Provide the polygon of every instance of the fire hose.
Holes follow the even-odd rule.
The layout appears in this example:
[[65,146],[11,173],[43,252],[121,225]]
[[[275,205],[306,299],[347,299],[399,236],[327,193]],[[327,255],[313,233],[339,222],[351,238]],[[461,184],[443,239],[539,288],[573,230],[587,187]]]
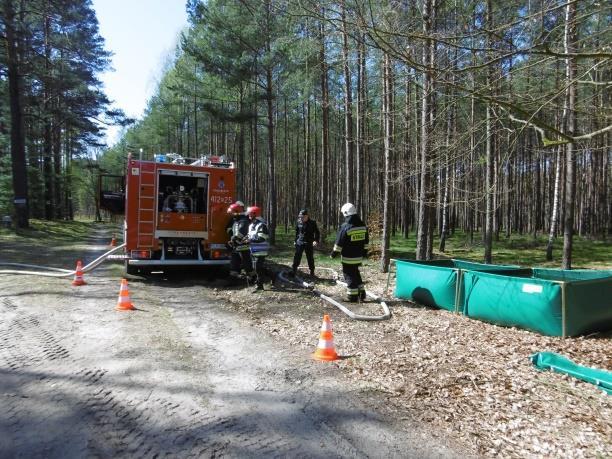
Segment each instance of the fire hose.
[[[76,271],[72,270],[34,265],[29,264],[13,263],[4,262],[0,261],[0,266],[9,266],[19,268],[37,269],[38,271],[23,270],[15,269],[8,269],[0,270],[0,274],[29,275],[35,275],[40,276],[61,278],[75,275]],[[114,253],[124,248],[125,247],[125,243],[113,248],[100,256],[82,268],[82,272],[90,272],[96,268]]]
[[[279,276],[280,280],[287,283],[297,285],[305,289],[309,289],[313,294],[335,306],[347,315],[353,320],[374,321],[378,321],[390,319],[391,313],[383,298],[373,293],[366,290],[366,295],[371,298],[380,303],[383,309],[384,315],[372,316],[358,314],[352,311],[341,303],[315,289],[314,283],[308,283],[296,275],[293,280],[287,278],[284,271],[280,271]],[[346,283],[339,280],[336,271],[330,268],[317,268],[330,271],[334,274],[334,279],[338,285],[342,285],[346,287]]]

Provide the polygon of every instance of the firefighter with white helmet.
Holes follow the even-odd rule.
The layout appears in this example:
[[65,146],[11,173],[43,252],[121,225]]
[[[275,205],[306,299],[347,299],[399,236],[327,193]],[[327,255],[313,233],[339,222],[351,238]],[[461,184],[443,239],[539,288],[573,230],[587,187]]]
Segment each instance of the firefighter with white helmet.
[[230,264],[230,276],[239,277],[242,268],[250,278],[254,278],[255,274],[253,269],[250,251],[248,243],[248,237],[249,219],[244,212],[244,205],[241,201],[237,201],[228,207],[227,213],[231,215],[232,217],[226,228],[229,238],[229,246],[232,250]]
[[248,232],[248,239],[250,251],[253,259],[253,265],[257,277],[256,284],[257,282],[256,292],[263,290],[264,263],[269,249],[269,245],[268,241],[269,235],[267,224],[261,216],[261,208],[257,206],[250,206],[246,213],[250,221]]
[[349,302],[355,302],[360,298],[365,300],[365,288],[359,271],[359,267],[367,253],[369,246],[369,236],[367,227],[358,215],[356,207],[350,203],[346,203],[341,207],[340,211],[345,218],[345,220],[339,229],[333,250],[330,256],[334,258],[341,254],[342,267],[344,278],[347,284],[347,294]]

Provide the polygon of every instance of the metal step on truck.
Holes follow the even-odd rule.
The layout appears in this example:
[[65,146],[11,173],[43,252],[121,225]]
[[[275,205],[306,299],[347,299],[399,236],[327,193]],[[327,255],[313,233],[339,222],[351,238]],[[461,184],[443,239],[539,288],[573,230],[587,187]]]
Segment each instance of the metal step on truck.
[[225,210],[235,200],[236,184],[236,172],[234,164],[225,157],[211,156],[189,159],[176,154],[155,154],[153,160],[145,160],[128,157],[125,181],[125,215],[124,232],[125,252],[125,269],[127,274],[144,274],[174,266],[190,267],[197,266],[229,266],[230,254],[226,246],[228,237],[225,228],[229,218]]

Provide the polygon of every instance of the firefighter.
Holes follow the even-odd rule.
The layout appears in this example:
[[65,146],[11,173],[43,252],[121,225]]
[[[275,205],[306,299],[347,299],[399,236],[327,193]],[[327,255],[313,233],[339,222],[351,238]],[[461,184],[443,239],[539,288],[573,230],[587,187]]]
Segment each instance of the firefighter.
[[367,251],[369,247],[369,239],[368,230],[365,224],[357,214],[357,210],[354,205],[350,203],[346,203],[342,207],[340,211],[345,218],[344,222],[339,229],[333,250],[330,257],[334,258],[341,254],[342,268],[345,281],[347,284],[347,289],[348,301],[355,302],[360,298],[365,299],[366,293],[361,276],[359,271],[359,267],[362,263],[364,257],[367,257]]
[[239,277],[242,269],[244,270],[247,276],[254,280],[254,274],[248,242],[248,235],[249,219],[244,213],[244,203],[237,201],[229,206],[227,211],[232,217],[226,228],[229,236],[229,242],[228,244],[231,249],[230,272],[230,276],[235,277]]
[[250,206],[246,213],[250,220],[248,232],[248,238],[250,250],[253,260],[253,266],[255,270],[257,278],[256,282],[257,286],[255,292],[262,291],[263,287],[264,265],[266,256],[268,255],[269,245],[268,241],[269,235],[267,224],[261,216],[261,209],[256,206]]
[[301,263],[302,255],[305,252],[311,276],[315,277],[315,266],[313,252],[313,247],[317,246],[320,240],[320,233],[316,221],[310,219],[307,209],[302,209],[299,213],[296,228],[294,244],[295,248],[295,252],[293,262],[291,276],[295,276],[297,269]]

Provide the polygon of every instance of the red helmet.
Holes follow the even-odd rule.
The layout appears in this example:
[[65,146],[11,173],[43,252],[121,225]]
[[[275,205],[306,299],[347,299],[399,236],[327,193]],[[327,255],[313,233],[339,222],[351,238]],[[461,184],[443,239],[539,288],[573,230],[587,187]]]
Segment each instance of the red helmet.
[[247,210],[247,215],[257,217],[261,216],[262,212],[260,207],[256,206],[249,206]]
[[240,202],[235,202],[228,207],[227,212],[229,214],[234,214],[234,215],[243,213],[244,211],[244,205]]

